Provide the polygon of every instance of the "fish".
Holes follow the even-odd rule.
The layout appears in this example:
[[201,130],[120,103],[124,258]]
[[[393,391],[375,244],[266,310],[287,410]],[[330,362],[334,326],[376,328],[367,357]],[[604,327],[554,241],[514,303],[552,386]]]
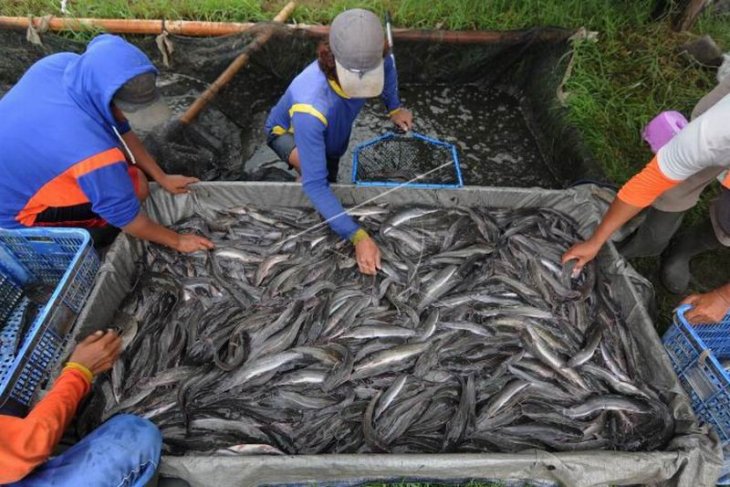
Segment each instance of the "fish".
[[572,418],[578,418],[606,411],[622,411],[646,414],[650,410],[637,401],[622,396],[612,395],[604,395],[592,398],[582,404],[563,409],[563,415]]
[[137,278],[111,321],[98,326],[126,331],[121,361],[110,372],[99,377],[81,414],[84,432],[116,413],[133,413],[149,419],[161,430],[166,455],[245,455],[478,452],[513,452],[532,447],[556,452],[589,450],[654,451],[670,442],[675,426],[671,410],[661,398],[673,396],[641,378],[640,349],[599,266],[593,264],[574,277],[572,264],[561,265],[563,252],[581,238],[572,219],[548,208],[513,209],[371,205],[349,210],[381,249],[382,267],[375,277],[359,274],[351,245],[329,232],[313,209],[244,206],[189,217],[172,228],[201,234],[216,243],[215,250],[184,255],[153,243],[145,243]]

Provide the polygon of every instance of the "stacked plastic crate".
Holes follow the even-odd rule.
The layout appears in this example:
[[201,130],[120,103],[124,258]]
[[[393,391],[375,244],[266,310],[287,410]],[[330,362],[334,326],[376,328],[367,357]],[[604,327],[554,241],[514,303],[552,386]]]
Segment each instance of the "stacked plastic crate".
[[[9,414],[20,414],[32,403],[34,395],[60,358],[66,340],[93,284],[99,263],[87,231],[78,229],[24,229],[20,230],[0,230],[0,411]],[[43,289],[44,293],[32,295],[28,289]]]
[[691,325],[685,318],[685,313],[690,307],[685,305],[678,308],[675,313],[674,322],[664,334],[663,341],[665,348],[680,381],[690,398],[694,411],[701,420],[713,426],[724,445],[725,463],[719,485],[730,485],[730,375],[725,365],[730,356],[730,312],[721,322],[712,324]]

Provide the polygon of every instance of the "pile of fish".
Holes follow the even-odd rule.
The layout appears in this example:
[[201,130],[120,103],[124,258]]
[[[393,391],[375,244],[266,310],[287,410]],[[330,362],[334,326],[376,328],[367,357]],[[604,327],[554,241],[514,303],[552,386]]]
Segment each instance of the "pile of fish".
[[350,243],[339,241],[310,209],[237,207],[207,219],[197,216],[178,225],[178,230],[203,234],[216,241],[216,250],[186,255],[148,244],[137,282],[116,316],[114,326],[122,330],[128,345],[108,377],[98,382],[79,426],[87,430],[116,413],[129,412],[147,417],[161,428],[167,453],[265,454],[491,452],[513,452],[534,448],[552,451],[599,450],[647,451],[662,448],[674,434],[674,421],[659,391],[641,379],[642,358],[606,283],[591,265],[573,280],[572,267],[559,264],[563,251],[579,238],[569,218],[549,209],[506,210],[368,206],[350,211],[380,244],[383,266],[376,277],[359,274]]

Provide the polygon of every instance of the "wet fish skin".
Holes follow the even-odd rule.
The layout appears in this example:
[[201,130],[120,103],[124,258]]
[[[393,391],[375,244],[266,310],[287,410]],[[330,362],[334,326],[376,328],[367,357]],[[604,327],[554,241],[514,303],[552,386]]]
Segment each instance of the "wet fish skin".
[[424,343],[415,343],[413,344],[403,345],[394,347],[381,352],[378,352],[369,357],[361,363],[355,365],[355,369],[353,375],[353,379],[362,379],[376,374],[385,367],[392,367],[391,371],[397,367],[403,367],[404,362],[422,353],[427,349],[429,345]]
[[518,379],[509,383],[501,392],[491,399],[484,412],[484,416],[487,418],[493,417],[496,413],[522,391],[530,387],[530,384],[524,381]]
[[648,413],[649,409],[641,403],[637,401],[629,399],[623,396],[615,395],[605,395],[591,398],[583,404],[569,408],[563,409],[563,414],[568,417],[577,418],[588,416],[597,412],[608,411],[624,411],[636,413]]
[[442,451],[452,451],[462,440],[469,426],[474,424],[476,420],[476,412],[475,414],[476,400],[475,381],[473,375],[469,375],[464,383],[462,383],[462,389],[460,401],[456,413],[446,425],[446,431]]
[[287,351],[262,357],[250,363],[246,364],[222,382],[219,386],[214,390],[219,393],[244,384],[249,380],[276,369],[294,360],[302,358],[301,352]]
[[[672,436],[673,418],[653,387],[639,379],[642,364],[634,341],[603,277],[593,266],[575,280],[560,263],[561,254],[578,237],[573,225],[558,213],[542,209],[508,210],[368,207],[358,214],[359,223],[378,239],[384,268],[376,277],[358,275],[350,246],[322,228],[295,239],[289,238],[320,221],[311,210],[246,206],[210,220],[199,215],[180,225],[216,240],[217,250],[184,256],[150,244],[144,257],[145,272],[115,318],[122,325],[125,315],[140,326],[125,352],[123,367],[104,378],[92,406],[104,417],[116,412],[132,412],[152,419],[162,431],[167,453],[221,452],[234,444],[242,454],[353,453],[388,451],[392,453],[514,451],[532,447],[564,452],[596,447],[631,451],[660,448]],[[616,397],[619,405],[598,398]],[[140,351],[151,359],[139,360]]]

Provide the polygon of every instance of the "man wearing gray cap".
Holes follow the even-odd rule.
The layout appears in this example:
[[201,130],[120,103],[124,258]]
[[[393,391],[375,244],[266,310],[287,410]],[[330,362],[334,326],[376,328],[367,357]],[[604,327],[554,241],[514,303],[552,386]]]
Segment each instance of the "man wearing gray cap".
[[134,133],[123,113],[129,113],[136,128],[139,123],[159,124],[170,116],[155,87],[157,70],[143,52],[120,37],[106,34],[94,37],[83,54],[61,53],[50,55],[35,63],[0,101],[0,204],[0,228],[20,228],[26,226],[67,226],[88,228],[98,247],[109,243],[120,229],[136,237],[169,246],[185,253],[213,247],[212,243],[200,236],[179,234],[149,219],[142,210],[139,202],[147,196],[146,174],[172,194],[187,192],[187,185],[198,180],[194,178],[166,174],[157,164]]
[[366,274],[374,274],[380,266],[380,251],[372,238],[347,214],[328,184],[336,181],[340,159],[347,149],[353,123],[368,98],[381,95],[393,123],[403,130],[411,130],[412,114],[402,107],[398,96],[397,77],[392,57],[387,55],[384,32],[379,18],[368,10],[352,9],[339,14],[332,23],[328,40],[318,47],[318,58],[294,79],[267,119],[268,144],[280,158],[300,173],[304,191],[333,230],[344,239],[348,239],[354,244],[359,270]]

